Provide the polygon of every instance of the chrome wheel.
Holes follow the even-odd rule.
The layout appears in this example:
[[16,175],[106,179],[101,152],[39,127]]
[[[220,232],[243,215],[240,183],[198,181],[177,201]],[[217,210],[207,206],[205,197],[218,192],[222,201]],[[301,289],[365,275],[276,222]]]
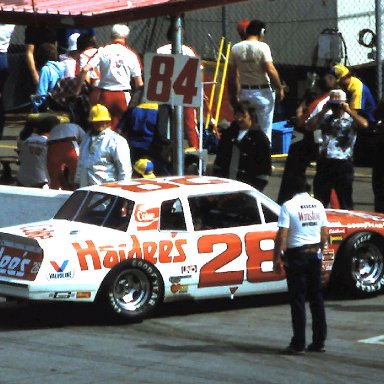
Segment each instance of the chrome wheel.
[[384,260],[383,255],[379,248],[373,243],[366,243],[361,246],[357,248],[354,253],[352,259],[352,275],[356,282],[356,284],[360,284],[362,288],[367,287],[374,286],[380,282],[383,276],[384,272]]
[[122,310],[129,311],[135,311],[143,307],[148,300],[151,294],[151,284],[146,273],[138,269],[125,269],[117,275],[113,288],[113,295],[116,303]]

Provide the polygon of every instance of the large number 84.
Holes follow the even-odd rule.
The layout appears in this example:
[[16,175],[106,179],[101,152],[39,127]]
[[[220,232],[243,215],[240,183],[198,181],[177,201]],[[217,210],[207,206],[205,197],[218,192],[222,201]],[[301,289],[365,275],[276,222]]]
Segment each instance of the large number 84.
[[[245,271],[246,273],[246,280],[251,283],[281,280],[285,278],[283,273],[277,274],[272,271],[268,272],[263,272],[261,266],[262,263],[267,261],[271,262],[273,257],[273,250],[263,251],[260,246],[260,232],[250,232],[245,235],[245,250],[247,255],[246,268],[240,270],[219,272],[218,270],[241,256],[242,252],[242,242],[239,236],[235,234],[219,234],[203,236],[198,240],[198,253],[212,253],[214,245],[221,244],[226,244],[226,249],[201,267],[198,288],[208,287],[234,285],[243,284]],[[275,232],[263,233],[263,238],[275,238]]]
[[175,58],[172,56],[163,55],[165,56],[153,56],[148,83],[147,94],[147,99],[150,100],[165,103],[169,102],[171,97],[171,90],[176,95],[183,96],[183,104],[192,104],[194,96],[197,96],[198,89],[196,85],[196,82],[199,65],[199,60],[196,58],[188,58],[184,66],[174,81],[173,79],[175,68]]

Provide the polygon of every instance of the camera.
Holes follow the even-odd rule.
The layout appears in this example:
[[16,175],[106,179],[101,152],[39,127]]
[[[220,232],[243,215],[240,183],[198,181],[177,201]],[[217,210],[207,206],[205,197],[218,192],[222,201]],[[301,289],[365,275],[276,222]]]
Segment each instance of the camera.
[[339,105],[344,101],[342,100],[330,100],[326,103],[331,107],[341,106]]

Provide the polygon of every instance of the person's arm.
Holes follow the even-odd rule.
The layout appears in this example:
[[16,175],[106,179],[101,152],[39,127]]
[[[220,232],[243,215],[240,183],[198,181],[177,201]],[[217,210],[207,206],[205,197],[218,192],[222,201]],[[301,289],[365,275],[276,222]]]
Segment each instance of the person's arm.
[[116,140],[116,145],[114,153],[114,163],[116,167],[117,181],[122,180],[127,180],[131,179],[132,175],[132,168],[130,154],[130,150],[127,141],[122,137],[118,137],[118,140]]
[[327,247],[328,243],[328,235],[327,228],[326,226],[322,226],[321,229],[321,244],[320,242],[321,251],[323,252],[326,247]]
[[35,45],[33,44],[26,44],[25,48],[26,50],[26,61],[29,72],[30,71],[33,82],[36,86],[39,82],[39,74],[36,68],[36,66],[34,56]]
[[240,83],[238,70],[236,65],[231,63],[228,67],[227,80],[228,78],[228,90],[230,102],[231,106],[234,107],[239,101]]
[[340,104],[340,106],[344,111],[350,115],[355,122],[358,128],[364,129],[368,128],[369,122],[368,124],[368,120],[363,117],[364,116],[359,115],[358,111],[354,109],[351,109],[348,103],[344,102]]
[[318,127],[319,123],[324,117],[330,109],[331,109],[329,104],[327,103],[326,102],[320,112],[316,114],[310,118],[305,122],[305,129],[309,131],[315,131]]
[[286,250],[286,241],[288,232],[288,228],[281,227],[280,226],[276,236],[275,243],[273,262],[273,271],[276,273],[281,273],[283,263],[281,257],[282,253]]
[[281,101],[283,100],[285,95],[284,92],[284,88],[280,80],[280,77],[277,70],[272,61],[268,61],[264,63],[265,69],[276,91],[277,101]]

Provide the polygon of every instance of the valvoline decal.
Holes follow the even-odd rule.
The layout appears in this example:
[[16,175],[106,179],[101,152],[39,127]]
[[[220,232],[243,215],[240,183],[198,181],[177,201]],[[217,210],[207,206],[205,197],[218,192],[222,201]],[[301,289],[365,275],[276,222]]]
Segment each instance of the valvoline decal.
[[159,217],[160,209],[157,207],[150,207],[144,204],[137,204],[134,215],[137,226],[137,230],[156,230],[158,226]]

